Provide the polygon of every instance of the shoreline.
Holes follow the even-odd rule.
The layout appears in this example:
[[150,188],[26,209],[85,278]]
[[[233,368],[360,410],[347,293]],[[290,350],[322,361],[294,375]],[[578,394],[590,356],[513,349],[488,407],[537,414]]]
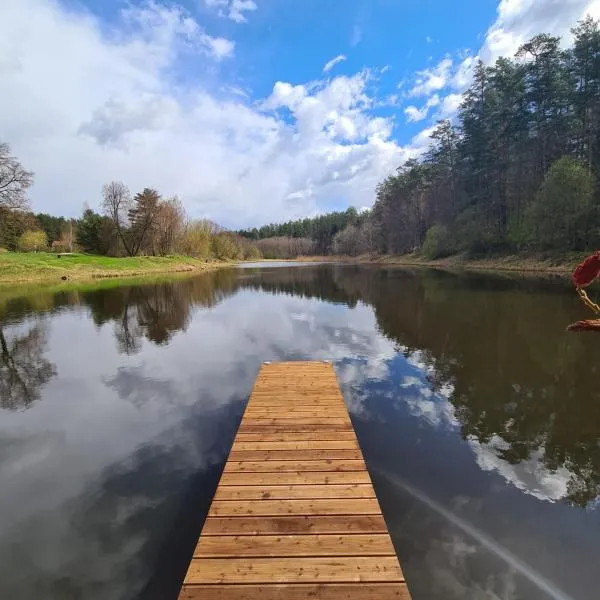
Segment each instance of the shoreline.
[[540,256],[527,256],[511,255],[483,258],[470,258],[456,254],[445,258],[429,260],[415,255],[363,255],[355,257],[341,256],[330,256],[310,257],[302,256],[291,260],[295,262],[329,262],[349,264],[366,264],[388,266],[433,268],[448,270],[462,270],[542,274],[550,274],[567,277],[571,275],[578,264],[588,256],[591,252],[582,252],[559,258],[547,258]]
[[236,261],[205,261],[188,257],[138,257],[110,258],[104,261],[104,257],[80,255],[58,259],[56,255],[48,254],[32,256],[34,260],[39,259],[35,264],[20,263],[18,254],[0,254],[0,286],[4,287],[32,283],[57,283],[96,281],[104,279],[147,277],[175,274],[199,274],[234,265]]

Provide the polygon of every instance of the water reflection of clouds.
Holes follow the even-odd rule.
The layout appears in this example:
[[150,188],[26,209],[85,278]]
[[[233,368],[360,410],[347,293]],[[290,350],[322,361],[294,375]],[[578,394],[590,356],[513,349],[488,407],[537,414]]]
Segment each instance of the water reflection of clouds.
[[527,460],[523,460],[516,464],[511,464],[497,455],[499,450],[508,448],[508,444],[498,436],[493,436],[489,443],[483,444],[474,439],[469,439],[469,443],[475,455],[478,466],[485,471],[495,471],[506,481],[525,493],[546,501],[556,501],[566,497],[568,493],[568,483],[571,475],[563,465],[553,472],[543,466],[543,457],[544,451],[543,446],[534,451]]
[[[10,414],[0,422],[0,434],[12,451],[2,453],[1,469],[2,489],[10,491],[1,495],[0,546],[5,550],[11,547],[29,555],[31,568],[16,568],[0,585],[33,594],[30,582],[37,580],[47,598],[59,598],[81,592],[90,598],[127,598],[141,586],[147,576],[142,549],[158,541],[149,539],[150,529],[133,524],[168,502],[173,491],[187,475],[222,461],[228,448],[219,437],[222,423],[235,424],[230,407],[239,415],[262,361],[292,358],[316,358],[336,361],[366,359],[359,378],[386,377],[385,360],[394,354],[392,344],[377,333],[373,310],[362,305],[353,309],[312,300],[242,291],[213,308],[195,311],[185,335],[174,334],[167,345],[158,346],[142,338],[137,355],[118,354],[111,322],[96,328],[80,307],[52,315],[47,351],[56,365],[58,376],[43,388],[43,400],[26,412]],[[146,483],[140,483],[139,494],[126,489],[126,495],[107,495],[106,489],[120,480],[139,477],[141,457],[151,451],[153,458],[144,466]],[[153,478],[162,477],[161,470],[174,474],[175,481],[152,495],[145,492]],[[195,432],[185,426],[194,415],[202,415],[203,426]],[[11,559],[2,550],[1,557],[7,566]],[[90,516],[76,526],[74,521],[86,514]],[[86,573],[79,572],[83,560],[88,564]],[[18,432],[19,444],[9,432]],[[101,543],[107,534],[111,543]],[[103,531],[110,522],[110,534]],[[63,583],[51,583],[57,576]]]
[[[543,465],[544,450],[543,446],[534,451],[528,459],[512,464],[500,457],[498,451],[510,447],[506,441],[497,435],[484,444],[471,436],[466,440],[475,456],[476,464],[484,471],[495,472],[505,481],[519,490],[538,499],[553,502],[564,498],[568,495],[569,470],[562,466],[552,471]],[[426,377],[434,371],[434,366],[425,362],[420,351],[409,354],[404,366],[409,368],[409,373],[400,377],[394,389],[378,392],[378,399],[386,401],[386,407],[394,407],[398,410],[407,410],[410,414],[431,427],[457,431],[461,426],[454,406],[450,401],[453,391],[453,386],[447,383],[435,392]],[[351,411],[363,419],[384,419],[382,411],[377,409],[377,405],[369,402],[372,392],[366,384],[389,379],[392,372],[387,362],[395,356],[384,352],[370,358],[341,365],[338,370],[340,380],[350,389],[346,395]]]
[[[32,559],[48,573],[58,570],[76,572],[82,555],[91,567],[81,580],[93,578],[99,589],[110,585],[111,599],[123,597],[122,588],[139,585],[145,578],[139,549],[150,543],[147,530],[132,525],[137,517],[164,505],[173,488],[172,481],[153,494],[147,493],[148,482],[170,473],[181,483],[189,474],[219,464],[226,452],[219,428],[239,415],[262,360],[309,359],[333,360],[351,413],[362,421],[375,421],[389,433],[406,432],[404,443],[411,443],[410,434],[431,443],[434,436],[421,435],[426,430],[446,432],[444,449],[466,448],[474,453],[474,460],[464,466],[497,474],[497,480],[538,499],[554,501],[565,496],[568,471],[562,467],[553,473],[541,465],[543,448],[515,466],[497,456],[503,440],[494,438],[485,444],[473,440],[460,441],[451,385],[432,386],[430,379],[436,370],[421,350],[410,353],[380,332],[373,308],[359,302],[354,308],[291,295],[274,295],[242,289],[213,308],[195,308],[185,334],[176,333],[162,347],[142,338],[138,355],[117,354],[112,323],[96,329],[81,309],[52,316],[48,350],[59,376],[44,387],[43,400],[26,412],[7,415],[0,423],[0,437],[7,439],[12,451],[3,453],[0,465],[3,493],[0,497],[0,536],[3,541],[21,539],[20,548],[39,547]],[[475,555],[470,545],[455,537],[441,541],[437,552],[456,554],[458,562],[438,577],[465,577],[464,590],[470,589],[468,571]],[[118,497],[101,511],[90,499],[90,493],[99,501],[114,481],[140,476],[139,493]],[[115,529],[130,529],[126,537],[116,534],[110,547],[101,548],[102,529],[110,519]],[[105,522],[88,523],[77,532],[71,515],[96,511]],[[508,574],[506,585],[490,585],[484,598],[511,598]],[[479,497],[475,491],[464,509],[472,510]],[[426,427],[416,429],[406,422],[413,418]],[[50,562],[53,551],[62,557],[59,565]],[[460,590],[460,583],[449,581],[446,588]],[[480,477],[473,486],[488,486]],[[64,540],[52,548],[51,540]],[[151,458],[137,459],[150,452]]]
[[[509,444],[496,434],[487,443],[483,443],[471,436],[466,440],[475,456],[476,463],[482,470],[497,473],[508,483],[523,492],[544,501],[556,501],[566,497],[568,492],[567,487],[570,476],[569,471],[564,467],[560,467],[554,472],[545,467],[543,461],[543,445],[532,453],[529,458],[513,465],[498,455],[499,451],[508,448]],[[434,428],[458,429],[461,425],[454,406],[450,401],[452,387],[447,385],[435,393],[426,381],[413,375],[405,376],[400,386],[403,390],[401,401],[405,403],[410,413]],[[418,359],[410,362],[416,369],[423,363]]]

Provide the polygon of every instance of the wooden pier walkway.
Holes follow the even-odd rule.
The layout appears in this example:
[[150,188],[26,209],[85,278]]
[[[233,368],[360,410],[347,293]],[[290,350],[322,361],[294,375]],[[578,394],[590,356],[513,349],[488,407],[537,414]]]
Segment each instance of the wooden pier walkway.
[[411,600],[331,364],[319,362],[289,362],[262,365],[186,576],[178,600]]

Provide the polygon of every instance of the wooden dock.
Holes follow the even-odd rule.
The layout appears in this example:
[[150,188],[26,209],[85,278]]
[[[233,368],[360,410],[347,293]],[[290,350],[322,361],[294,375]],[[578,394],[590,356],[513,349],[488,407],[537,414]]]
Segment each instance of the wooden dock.
[[411,600],[359,446],[331,364],[320,362],[289,362],[262,365],[186,576],[178,600]]

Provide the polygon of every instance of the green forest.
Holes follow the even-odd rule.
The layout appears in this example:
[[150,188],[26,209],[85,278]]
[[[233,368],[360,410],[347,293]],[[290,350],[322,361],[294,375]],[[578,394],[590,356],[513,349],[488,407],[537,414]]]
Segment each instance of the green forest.
[[11,154],[7,144],[0,144],[0,248],[9,250],[72,249],[75,245],[84,252],[117,256],[185,254],[200,257],[231,258],[291,258],[303,255],[418,254],[431,260],[459,253],[472,256],[512,253],[584,251],[600,247],[600,31],[598,22],[589,17],[572,29],[573,44],[564,49],[559,38],[540,33],[521,46],[513,58],[499,58],[493,66],[478,62],[455,119],[438,121],[431,135],[429,149],[418,159],[411,159],[381,181],[374,192],[372,209],[360,213],[353,208],[295,221],[228,233],[209,221],[188,219],[178,198],[162,198],[156,190],[145,189],[134,195],[120,182],[105,184],[100,213],[86,207],[80,219],[68,219],[29,212],[25,194],[34,177]]
[[363,253],[398,254],[417,252],[429,259],[462,252],[473,255],[533,251],[560,251],[596,249],[600,242],[600,32],[597,21],[588,18],[573,28],[573,45],[565,50],[559,38],[541,34],[520,47],[514,58],[499,58],[494,65],[476,64],[471,86],[465,91],[456,121],[439,121],[432,134],[430,146],[420,160],[409,160],[377,186],[372,210],[358,215],[354,210],[240,232],[244,236],[257,240],[278,236],[306,237],[313,242],[313,252],[355,255]]

